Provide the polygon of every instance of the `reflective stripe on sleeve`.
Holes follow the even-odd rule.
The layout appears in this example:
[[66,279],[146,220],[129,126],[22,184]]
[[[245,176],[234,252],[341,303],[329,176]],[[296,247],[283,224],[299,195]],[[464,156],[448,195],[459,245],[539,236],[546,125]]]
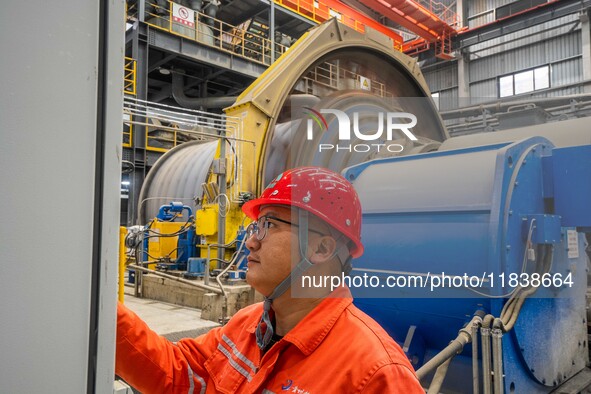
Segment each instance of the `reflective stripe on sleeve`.
[[225,343],[229,345],[236,357],[242,361],[248,366],[250,367],[253,373],[257,373],[257,368],[254,363],[250,360],[242,353],[238,350],[234,342],[224,334],[223,333],[222,338],[222,339]]
[[219,350],[227,357],[230,364],[234,369],[246,378],[249,383],[252,379],[252,376],[241,366],[233,359],[231,353],[220,343],[217,348]]
[[190,366],[187,363],[188,371],[189,383],[190,385],[188,393],[190,394],[194,394],[194,378],[198,380],[201,386],[200,394],[204,394],[206,390],[206,384],[203,378],[193,372]]

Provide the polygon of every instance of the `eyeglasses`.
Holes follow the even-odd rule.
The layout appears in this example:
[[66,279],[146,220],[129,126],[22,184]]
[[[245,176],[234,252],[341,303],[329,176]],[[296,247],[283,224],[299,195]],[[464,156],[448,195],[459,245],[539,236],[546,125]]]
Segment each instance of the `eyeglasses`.
[[[256,238],[259,242],[265,238],[268,229],[273,222],[269,222],[269,220],[275,221],[287,224],[299,228],[299,225],[273,216],[261,216],[261,217],[249,224],[246,229],[247,239],[256,234]],[[325,234],[313,229],[309,229],[309,231],[322,235],[326,235]]]

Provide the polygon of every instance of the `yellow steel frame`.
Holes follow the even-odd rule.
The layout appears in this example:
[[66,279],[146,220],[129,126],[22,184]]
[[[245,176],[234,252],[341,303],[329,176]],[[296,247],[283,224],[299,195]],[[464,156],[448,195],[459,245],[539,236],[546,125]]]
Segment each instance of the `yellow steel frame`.
[[274,0],[275,3],[283,7],[292,11],[305,18],[320,24],[333,17],[331,11],[337,12],[341,17],[340,23],[351,27],[357,31],[363,33],[365,30],[365,25],[362,23],[346,15],[344,15],[339,12],[333,10],[321,1],[313,0]]
[[[135,96],[136,94],[137,63],[135,59],[129,57],[125,57],[124,68],[124,93],[126,94]],[[122,139],[122,147],[131,147],[133,139],[133,124],[124,122],[124,125]],[[134,119],[130,113],[129,116],[129,120],[131,121]],[[128,128],[126,131],[126,126]]]
[[320,24],[331,18],[330,11],[330,7],[319,1],[316,1],[317,7],[314,0],[274,0],[275,3],[285,8],[295,12],[299,15]]
[[131,114],[125,113],[123,114],[129,116],[129,123],[124,120],[123,125],[123,135],[122,146],[125,147],[130,147],[132,146],[133,136],[133,115]]
[[124,73],[124,93],[131,95],[136,95],[136,80],[137,64],[136,60],[125,56]]
[[[334,16],[331,11],[339,15],[339,22],[354,29],[360,33],[364,33],[366,28],[365,24],[357,20],[353,17],[333,9],[328,5],[319,0],[272,0],[277,4],[296,13],[301,16],[314,22],[321,24]],[[401,45],[394,43],[394,48],[401,51]]]
[[[177,146],[179,143],[177,136],[178,126],[174,124],[172,127],[166,126],[156,126],[159,130],[163,130],[166,132],[171,134],[171,138],[159,136],[151,136],[150,133],[149,127],[145,127],[145,132],[146,150],[158,152],[166,152],[171,149]],[[171,146],[167,147],[156,146],[152,143],[157,140],[162,141],[170,143]]]
[[138,9],[137,2],[133,2],[130,7],[129,2],[130,1],[126,1],[125,4],[125,20],[128,22],[133,22],[136,18],[137,20],[137,15]]

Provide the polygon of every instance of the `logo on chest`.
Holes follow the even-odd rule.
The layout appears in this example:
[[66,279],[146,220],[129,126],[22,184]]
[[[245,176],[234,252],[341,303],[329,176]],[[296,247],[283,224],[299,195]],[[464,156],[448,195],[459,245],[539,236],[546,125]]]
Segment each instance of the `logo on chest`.
[[293,380],[289,379],[287,379],[287,380],[281,387],[282,391],[284,391],[299,394],[309,394],[311,393],[303,388],[298,387],[298,386]]

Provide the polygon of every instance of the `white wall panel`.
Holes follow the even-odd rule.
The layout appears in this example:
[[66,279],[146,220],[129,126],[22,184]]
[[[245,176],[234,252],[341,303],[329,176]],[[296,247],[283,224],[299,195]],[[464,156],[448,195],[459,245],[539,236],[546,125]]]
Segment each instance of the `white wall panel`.
[[[124,4],[122,0],[103,2],[67,0],[58,3],[43,1],[3,2],[0,18],[3,33],[0,38],[2,80],[0,94],[0,206],[4,207],[0,238],[0,393],[66,393],[78,394],[87,392],[89,355],[95,355],[102,378],[100,384],[91,385],[91,391],[106,393],[113,391],[114,326],[116,292],[117,240],[120,176]],[[100,302],[103,314],[99,336],[103,340],[96,353],[90,346],[90,306],[93,301]],[[111,24],[101,31],[99,3],[108,4],[113,12]],[[102,297],[93,288],[93,265],[100,258]],[[101,56],[98,39],[108,32],[111,41],[107,56]],[[101,57],[108,71],[104,85],[100,83]],[[101,102],[107,106],[107,117],[101,109]],[[109,171],[102,183],[101,170]],[[103,232],[97,231],[100,220]]]

